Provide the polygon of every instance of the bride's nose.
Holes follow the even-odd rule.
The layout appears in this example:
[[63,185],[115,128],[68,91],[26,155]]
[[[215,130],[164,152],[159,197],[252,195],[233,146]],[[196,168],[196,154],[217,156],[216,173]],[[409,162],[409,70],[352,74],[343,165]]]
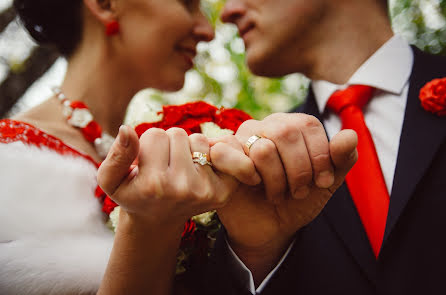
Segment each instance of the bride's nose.
[[214,39],[215,35],[214,29],[205,16],[201,13],[197,17],[196,23],[194,29],[194,35],[198,41],[204,41],[208,42]]

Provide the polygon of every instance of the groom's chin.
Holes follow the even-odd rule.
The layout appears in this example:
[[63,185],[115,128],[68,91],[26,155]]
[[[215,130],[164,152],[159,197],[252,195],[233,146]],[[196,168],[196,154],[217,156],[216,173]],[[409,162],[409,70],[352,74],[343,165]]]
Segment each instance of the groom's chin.
[[251,59],[248,55],[247,60],[247,65],[250,70],[254,75],[266,77],[280,77],[294,72],[282,65],[273,59],[269,58],[255,56],[257,57],[251,57]]

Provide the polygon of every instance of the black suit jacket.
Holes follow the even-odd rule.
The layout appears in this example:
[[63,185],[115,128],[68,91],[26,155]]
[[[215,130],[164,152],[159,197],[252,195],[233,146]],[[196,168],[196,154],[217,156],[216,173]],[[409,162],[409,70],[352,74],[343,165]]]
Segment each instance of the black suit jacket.
[[[414,65],[410,80],[410,86],[402,131],[384,240],[378,261],[374,256],[351,197],[345,184],[335,193],[319,216],[311,223],[297,232],[295,245],[278,271],[270,281],[262,293],[266,295],[287,294],[362,294],[446,294],[446,117],[439,117],[423,109],[418,98],[420,89],[428,82],[436,78],[446,77],[446,58],[428,55],[414,48]],[[206,274],[209,283],[207,287],[210,294],[249,294],[231,272],[224,243],[220,241],[217,245],[215,255]],[[307,101],[298,111],[314,115],[320,117],[312,92],[310,91]]]

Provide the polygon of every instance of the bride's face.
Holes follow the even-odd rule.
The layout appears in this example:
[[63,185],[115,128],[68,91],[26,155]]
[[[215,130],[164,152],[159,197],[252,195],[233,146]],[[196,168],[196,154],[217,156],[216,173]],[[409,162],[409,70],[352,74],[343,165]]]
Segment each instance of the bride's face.
[[199,41],[211,41],[215,35],[213,29],[200,9],[200,0],[125,0],[117,1],[118,5],[120,29],[121,46],[120,51],[125,59],[122,63],[124,68],[123,75],[130,75],[135,78],[136,86],[141,88],[150,87],[172,91],[180,89],[183,85],[185,73],[193,66],[193,60],[196,54],[196,46]]

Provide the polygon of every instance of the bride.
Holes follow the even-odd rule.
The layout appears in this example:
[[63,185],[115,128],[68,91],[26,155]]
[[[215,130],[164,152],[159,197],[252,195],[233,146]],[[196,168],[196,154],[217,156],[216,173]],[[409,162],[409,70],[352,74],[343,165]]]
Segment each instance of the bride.
[[[236,172],[231,176],[216,172],[206,162],[195,164],[191,154],[209,155],[211,151],[207,140],[202,134],[189,136],[181,129],[150,129],[139,138],[133,129],[121,125],[129,102],[136,92],[143,88],[150,87],[166,90],[177,90],[183,87],[185,72],[192,68],[197,42],[213,40],[213,29],[201,12],[199,0],[15,0],[14,5],[24,25],[37,42],[57,48],[68,60],[68,69],[64,82],[53,96],[40,105],[14,118],[0,121],[0,294],[125,294],[168,294],[172,288],[177,252],[185,222],[191,216],[221,207],[238,185]],[[120,221],[115,236],[105,223],[100,204],[101,190],[97,188],[96,174],[103,190],[120,205]],[[236,145],[239,141],[234,141],[218,146],[226,148],[226,167],[235,167],[234,171],[244,171],[246,175],[256,175],[253,164]],[[108,152],[108,156],[97,171]]]

